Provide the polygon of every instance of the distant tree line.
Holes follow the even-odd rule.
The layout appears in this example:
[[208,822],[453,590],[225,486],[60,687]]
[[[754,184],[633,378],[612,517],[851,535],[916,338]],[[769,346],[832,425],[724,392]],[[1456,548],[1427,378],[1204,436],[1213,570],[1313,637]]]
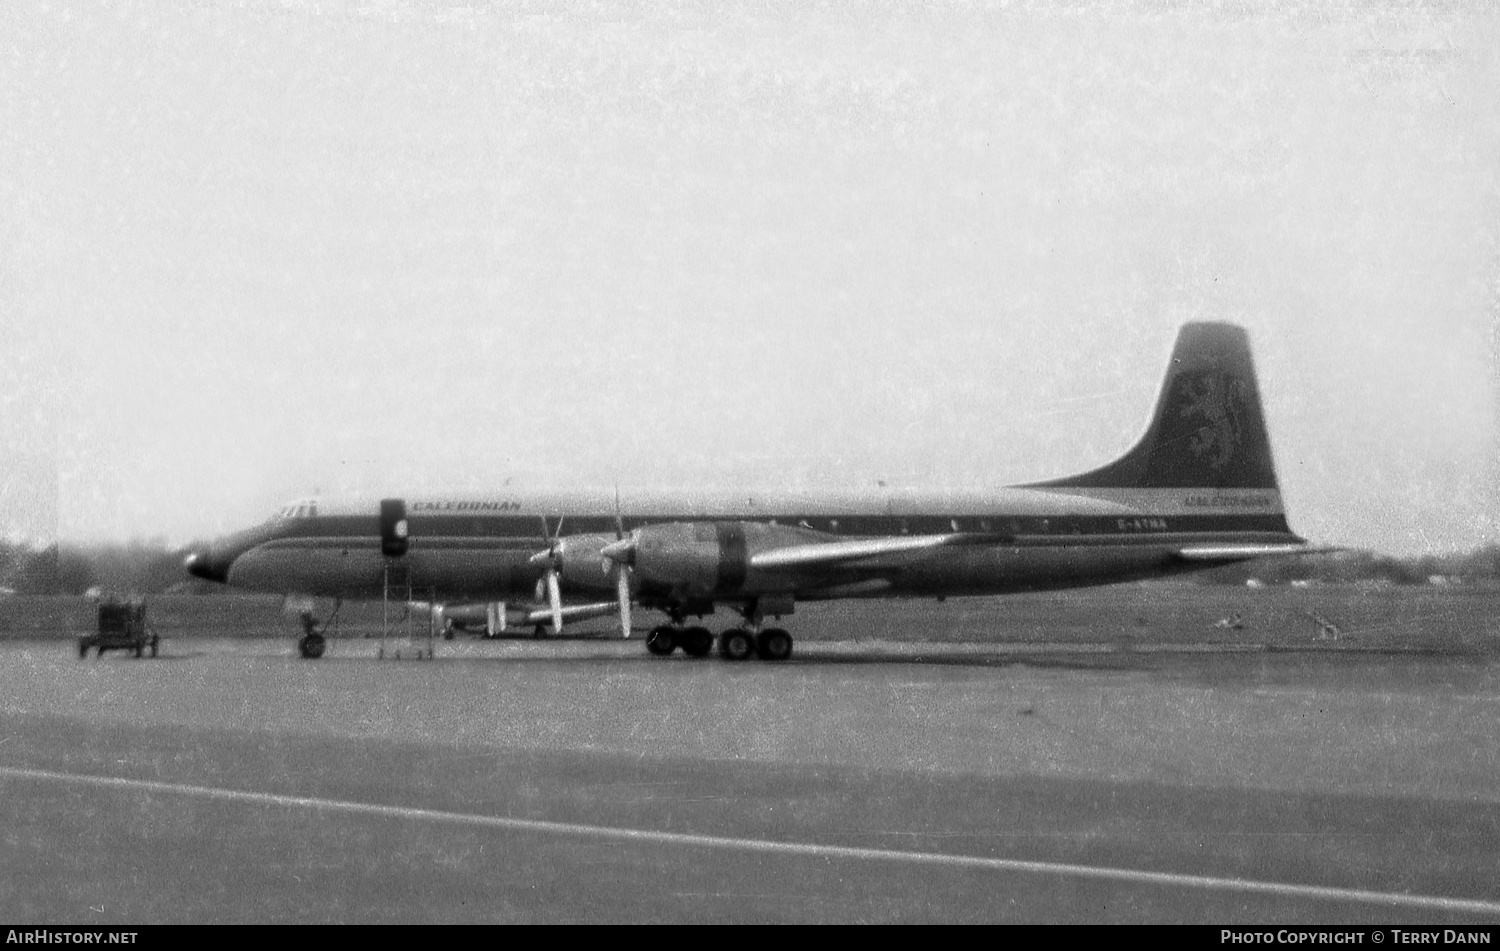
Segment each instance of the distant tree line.
[[1401,585],[1441,583],[1471,583],[1500,580],[1500,545],[1489,545],[1468,553],[1399,557],[1362,550],[1339,551],[1327,554],[1265,559],[1230,566],[1206,572],[1196,577],[1205,583],[1244,584],[1253,579],[1264,584],[1286,584],[1296,581],[1317,581],[1328,583],[1371,581]]
[[[41,548],[0,540],[0,587],[18,594],[84,594],[93,589],[121,593],[151,594],[169,591],[204,593],[222,590],[221,586],[188,577],[181,565],[186,549],[173,549],[160,542],[136,541],[120,544],[82,545],[68,543]],[[1403,558],[1362,550],[1341,551],[1324,555],[1263,559],[1200,573],[1194,579],[1207,584],[1244,584],[1252,579],[1265,584],[1286,584],[1296,581],[1346,582],[1373,581],[1395,584],[1465,583],[1500,581],[1500,545],[1490,545],[1468,553]]]
[[18,594],[84,594],[93,589],[121,593],[147,594],[175,590],[201,588],[210,585],[187,577],[182,566],[185,550],[171,549],[160,543],[137,541],[122,544],[80,545],[66,543],[40,548],[0,540],[0,586]]

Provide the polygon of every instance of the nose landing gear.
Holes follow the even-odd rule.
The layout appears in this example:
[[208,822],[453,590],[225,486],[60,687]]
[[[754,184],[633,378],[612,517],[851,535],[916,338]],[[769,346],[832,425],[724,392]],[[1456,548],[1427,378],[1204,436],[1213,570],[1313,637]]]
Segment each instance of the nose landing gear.
[[298,647],[301,657],[308,659],[316,659],[323,656],[326,649],[326,639],[320,633],[305,633],[298,641]]
[[297,644],[300,656],[306,659],[318,659],[324,655],[327,645],[325,634],[328,627],[336,620],[342,602],[336,602],[334,610],[327,622],[319,624],[310,607],[300,612],[300,618],[304,633],[298,640]]

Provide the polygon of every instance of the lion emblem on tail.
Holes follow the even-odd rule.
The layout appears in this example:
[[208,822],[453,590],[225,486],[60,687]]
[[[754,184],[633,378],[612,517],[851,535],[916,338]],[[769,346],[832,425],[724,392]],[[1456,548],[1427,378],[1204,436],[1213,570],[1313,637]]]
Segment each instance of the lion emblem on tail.
[[1243,381],[1221,373],[1203,373],[1181,379],[1179,386],[1179,396],[1183,405],[1179,414],[1185,421],[1198,423],[1197,431],[1189,437],[1188,447],[1195,456],[1217,471],[1232,460],[1242,440],[1245,397]]

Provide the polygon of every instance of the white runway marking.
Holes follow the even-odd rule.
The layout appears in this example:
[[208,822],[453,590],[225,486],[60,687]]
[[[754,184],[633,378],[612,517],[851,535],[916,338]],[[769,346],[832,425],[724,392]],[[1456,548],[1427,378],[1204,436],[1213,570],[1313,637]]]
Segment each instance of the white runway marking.
[[1173,887],[1214,890],[1500,916],[1500,902],[1395,893],[1061,863],[700,835],[501,817],[151,781],[6,767],[0,767],[0,778],[61,783],[150,792],[287,808],[298,808],[507,830],[810,857],[908,863],[1005,872],[1044,874]]

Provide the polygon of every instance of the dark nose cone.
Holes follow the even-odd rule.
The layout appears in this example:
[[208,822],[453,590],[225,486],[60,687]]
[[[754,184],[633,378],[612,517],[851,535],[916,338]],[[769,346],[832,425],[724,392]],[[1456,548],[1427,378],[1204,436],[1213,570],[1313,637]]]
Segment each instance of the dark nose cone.
[[228,560],[215,558],[209,549],[199,549],[188,554],[184,560],[184,566],[188,573],[194,577],[219,583],[227,583],[228,567]]

